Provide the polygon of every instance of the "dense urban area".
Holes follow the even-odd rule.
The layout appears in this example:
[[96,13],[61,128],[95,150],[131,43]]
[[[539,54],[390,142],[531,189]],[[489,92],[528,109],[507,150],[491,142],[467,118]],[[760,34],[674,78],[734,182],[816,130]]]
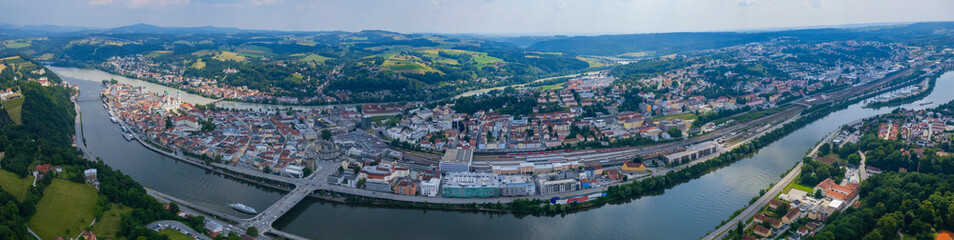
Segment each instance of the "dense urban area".
[[[565,39],[551,39],[526,47],[486,39],[379,31],[345,32],[258,32],[155,34],[156,26],[138,25],[103,31],[16,38],[0,33],[0,103],[0,239],[305,239],[272,225],[309,196],[333,203],[415,209],[434,209],[552,217],[618,204],[653,195],[733,164],[791,133],[855,103],[871,109],[894,108],[889,112],[846,123],[813,146],[797,165],[703,238],[755,239],[950,239],[954,224],[953,174],[954,102],[926,102],[925,96],[951,90],[937,88],[954,67],[952,23],[918,23],[883,29],[830,29],[753,33],[709,47],[677,47],[626,53],[579,46],[557,49]],[[222,203],[246,215],[239,215],[151,188],[114,168],[89,149],[83,114],[94,114],[79,103],[94,101],[123,139],[168,157],[234,180],[280,191],[283,197],[261,210],[239,203]],[[111,78],[89,79],[102,89],[92,97],[60,74],[58,68],[86,68]]]

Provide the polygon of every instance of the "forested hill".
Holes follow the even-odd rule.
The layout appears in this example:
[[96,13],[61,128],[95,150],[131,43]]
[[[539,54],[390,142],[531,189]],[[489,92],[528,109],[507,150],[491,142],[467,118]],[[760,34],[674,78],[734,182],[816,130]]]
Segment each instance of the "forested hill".
[[710,49],[780,38],[803,41],[830,41],[853,40],[896,41],[912,41],[916,43],[929,44],[954,36],[954,22],[929,22],[922,23],[852,28],[834,28],[760,32],[708,32],[686,33],[663,33],[587,36],[568,37],[541,41],[530,45],[528,49],[538,51],[554,51],[588,55],[614,56],[618,55],[639,56],[660,56],[668,54],[694,50]]

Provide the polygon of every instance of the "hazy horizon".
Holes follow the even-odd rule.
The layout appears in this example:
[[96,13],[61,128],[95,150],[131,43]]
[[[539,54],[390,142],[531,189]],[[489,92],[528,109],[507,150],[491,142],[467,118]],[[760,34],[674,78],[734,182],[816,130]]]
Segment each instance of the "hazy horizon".
[[140,23],[166,27],[194,27],[203,26],[232,27],[251,30],[307,31],[342,31],[383,30],[407,33],[473,34],[498,35],[584,35],[675,32],[743,31],[868,24],[944,21],[954,21],[954,15],[948,13],[954,8],[954,1],[942,0],[915,0],[911,1],[821,0],[788,1],[780,0],[566,0],[556,1],[534,0],[501,1],[489,0],[405,0],[387,1],[365,0],[346,1],[332,0],[144,0],[0,0],[5,7],[0,10],[0,22],[16,25],[46,25],[109,28]]

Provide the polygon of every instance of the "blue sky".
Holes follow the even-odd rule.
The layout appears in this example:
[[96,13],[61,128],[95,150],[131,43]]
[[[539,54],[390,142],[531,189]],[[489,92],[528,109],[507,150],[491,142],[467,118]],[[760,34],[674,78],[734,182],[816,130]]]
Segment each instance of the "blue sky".
[[22,25],[43,24],[100,27],[112,27],[141,23],[163,26],[212,26],[280,30],[335,30],[356,31],[368,29],[388,30],[408,33],[423,32],[447,33],[524,34],[567,34],[574,35],[690,31],[708,31],[892,22],[933,21],[954,21],[954,1],[950,0],[0,0],[0,23]]

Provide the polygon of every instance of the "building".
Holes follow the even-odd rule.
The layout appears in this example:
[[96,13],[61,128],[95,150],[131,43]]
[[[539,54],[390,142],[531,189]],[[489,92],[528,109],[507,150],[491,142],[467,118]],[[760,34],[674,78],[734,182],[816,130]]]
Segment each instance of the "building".
[[761,226],[757,225],[753,228],[755,234],[764,237],[769,237],[772,233],[772,231],[771,230]]
[[304,174],[304,168],[300,166],[294,165],[289,165],[284,168],[283,172],[288,176],[295,178],[302,178]]
[[782,227],[782,223],[778,220],[764,215],[762,214],[758,214],[753,217],[753,222],[758,223],[768,222],[770,226],[771,226],[776,229],[778,229]]
[[84,231],[86,232],[81,233],[80,237],[77,239],[88,240],[97,240],[97,239],[96,235],[89,231]]
[[718,152],[720,147],[719,144],[713,141],[712,141],[702,143],[689,147],[685,151],[669,154],[664,156],[665,160],[669,163],[686,161],[690,161]]
[[628,162],[622,165],[622,171],[627,172],[641,172],[646,171],[646,167],[643,163],[639,163]]
[[783,216],[781,220],[783,224],[790,224],[795,221],[800,217],[801,212],[798,208],[794,208],[788,212],[785,216]]
[[366,166],[362,167],[358,175],[358,179],[365,179],[369,182],[387,183],[390,184],[394,180],[399,178],[408,176],[410,172],[408,168],[395,166],[395,164],[391,163],[381,163],[375,166]]
[[565,192],[580,190],[581,186],[579,182],[575,179],[549,180],[543,179],[539,180],[540,192],[541,195],[548,195]]
[[426,196],[432,197],[436,197],[438,195],[440,186],[441,179],[435,177],[425,181],[422,181],[419,186],[420,186],[421,195]]
[[446,176],[441,191],[443,197],[452,198],[485,198],[500,196],[500,183],[498,179],[498,175],[490,173],[451,172]]
[[439,166],[441,171],[446,173],[457,172],[468,172],[472,160],[473,154],[473,150],[467,149],[447,149],[442,159]]
[[500,189],[500,196],[522,196],[531,195],[535,194],[536,187],[533,182],[532,177],[525,175],[508,175],[504,176],[499,176],[499,179],[502,185]]
[[849,183],[845,185],[841,185],[835,184],[833,180],[828,178],[823,181],[814,187],[815,192],[821,191],[825,196],[830,198],[837,199],[848,202],[855,197],[858,193],[859,189],[859,185],[855,183]]
[[367,190],[381,192],[391,192],[391,185],[386,182],[376,182],[366,181],[364,187]]
[[394,193],[396,194],[405,195],[416,195],[417,193],[418,187],[418,183],[413,180],[407,179],[402,179],[395,185],[394,189]]

